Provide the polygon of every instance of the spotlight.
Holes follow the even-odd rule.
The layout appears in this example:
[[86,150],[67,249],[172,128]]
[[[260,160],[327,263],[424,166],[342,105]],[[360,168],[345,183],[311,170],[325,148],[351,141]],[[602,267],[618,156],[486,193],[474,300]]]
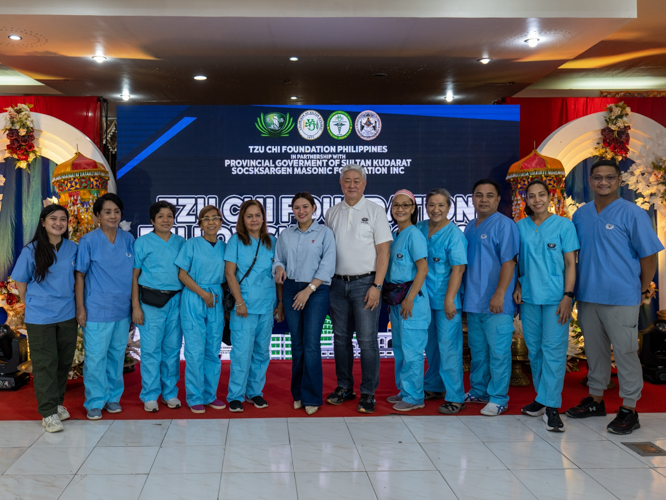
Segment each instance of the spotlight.
[[291,96],[290,99],[292,100],[296,100],[299,98],[296,96]]
[[493,59],[485,57],[477,60],[479,62],[485,65],[486,64],[487,64]]
[[102,55],[96,55],[91,57],[96,61],[96,62],[101,63],[108,59],[106,57]]
[[129,93],[128,92],[124,92],[124,93],[120,95],[123,101],[128,101],[130,98],[131,97]]
[[529,38],[523,41],[526,43],[532,48],[536,47],[540,41],[540,39],[538,38]]
[[448,102],[452,102],[454,98],[454,96],[452,92],[450,91],[448,91],[445,97],[445,100]]
[[202,81],[207,80],[207,77],[203,75],[198,75],[194,76],[194,79],[198,81]]
[[293,56],[289,58],[290,61],[295,62],[299,60],[299,58],[295,56]]
[[22,40],[22,37],[18,35],[12,34],[7,37],[11,40],[16,41]]

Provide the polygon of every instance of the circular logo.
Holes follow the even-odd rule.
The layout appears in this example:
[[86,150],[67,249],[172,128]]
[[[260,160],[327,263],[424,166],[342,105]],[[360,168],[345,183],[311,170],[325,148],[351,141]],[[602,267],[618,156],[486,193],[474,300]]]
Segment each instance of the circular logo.
[[614,229],[614,225],[612,224],[608,224],[607,223],[606,228],[610,230]]
[[375,139],[381,131],[381,120],[378,115],[378,114],[370,110],[367,110],[360,113],[355,120],[355,130],[360,138],[367,141]]
[[349,136],[352,130],[352,121],[350,116],[345,111],[336,111],[330,115],[327,121],[327,129],[330,135],[335,139],[342,140]]
[[324,121],[322,116],[317,112],[313,110],[307,110],[302,113],[299,118],[297,124],[297,128],[300,135],[307,140],[314,140],[322,135],[324,128]]
[[487,235],[485,234],[481,234],[480,238],[483,239],[487,239]]

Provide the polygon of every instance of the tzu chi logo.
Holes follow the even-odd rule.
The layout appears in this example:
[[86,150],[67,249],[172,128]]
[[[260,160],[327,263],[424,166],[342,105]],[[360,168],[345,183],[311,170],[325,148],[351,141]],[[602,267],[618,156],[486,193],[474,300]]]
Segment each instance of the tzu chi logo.
[[324,121],[322,116],[317,112],[313,110],[307,110],[302,113],[299,118],[297,124],[297,128],[300,135],[307,140],[315,140],[322,135],[324,128]]
[[481,234],[480,238],[484,240],[487,238],[487,234]]
[[609,223],[609,224],[606,225],[606,229],[610,230],[614,229],[614,225]]

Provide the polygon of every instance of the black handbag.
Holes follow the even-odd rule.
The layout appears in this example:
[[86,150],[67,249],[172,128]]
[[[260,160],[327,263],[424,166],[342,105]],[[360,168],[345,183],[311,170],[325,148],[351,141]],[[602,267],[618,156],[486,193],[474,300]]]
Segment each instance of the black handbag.
[[[231,312],[236,304],[236,300],[231,291],[229,286],[223,292],[223,307],[225,312]],[[256,262],[258,254],[259,248],[261,245],[261,240],[260,240],[255,254],[254,259],[251,265],[247,271],[239,282],[239,287],[251,271]]]
[[179,293],[178,289],[175,291],[159,290],[139,285],[141,302],[147,305],[159,308],[164,307],[172,297]]
[[382,299],[387,305],[392,306],[399,305],[407,295],[413,282],[412,280],[408,282],[395,284],[396,283],[385,283],[382,289]]

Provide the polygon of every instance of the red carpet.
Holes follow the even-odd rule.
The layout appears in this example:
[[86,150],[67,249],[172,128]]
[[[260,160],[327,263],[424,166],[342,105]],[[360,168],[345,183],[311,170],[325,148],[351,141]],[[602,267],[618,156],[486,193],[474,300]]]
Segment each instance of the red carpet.
[[[195,415],[186,407],[171,411],[162,404],[158,413],[146,413],[139,398],[141,382],[139,369],[125,376],[125,391],[121,400],[123,412],[112,416],[104,413],[104,418],[125,419],[246,418],[306,417],[304,410],[294,410],[290,391],[291,361],[272,361],[269,366],[264,396],[270,404],[268,408],[260,410],[246,403],[244,413],[232,413],[227,410],[207,410],[205,414]],[[32,382],[17,391],[0,391],[0,420],[39,420]],[[377,406],[374,416],[397,414],[385,398],[396,393],[392,359],[382,359],[380,371],[380,386],[376,394]],[[666,412],[666,385],[655,385],[645,382],[642,398],[638,408],[640,412]],[[571,407],[588,394],[587,388],[579,384],[586,374],[585,364],[581,363],[582,371],[567,373],[563,394],[563,409]],[[85,419],[83,379],[69,380],[65,403],[73,419]],[[531,385],[526,387],[511,387],[508,414],[519,414],[522,407],[534,399],[535,394]],[[326,404],[313,416],[327,417],[360,416],[356,411],[357,400],[336,407]],[[335,368],[333,360],[324,360],[324,396],[328,395],[335,387]],[[438,415],[437,409],[443,400],[429,400],[424,409],[409,412],[408,415]],[[605,400],[607,411],[614,412],[619,406],[618,387],[606,392]],[[218,394],[222,400],[226,395],[230,363],[223,362]],[[478,415],[481,405],[469,405],[459,415]],[[185,362],[181,362],[180,398],[185,404],[185,393],[182,375]],[[360,364],[357,359],[355,366],[356,391],[360,382]],[[468,374],[465,374],[465,387],[469,387]],[[617,377],[611,378],[617,386]]]

